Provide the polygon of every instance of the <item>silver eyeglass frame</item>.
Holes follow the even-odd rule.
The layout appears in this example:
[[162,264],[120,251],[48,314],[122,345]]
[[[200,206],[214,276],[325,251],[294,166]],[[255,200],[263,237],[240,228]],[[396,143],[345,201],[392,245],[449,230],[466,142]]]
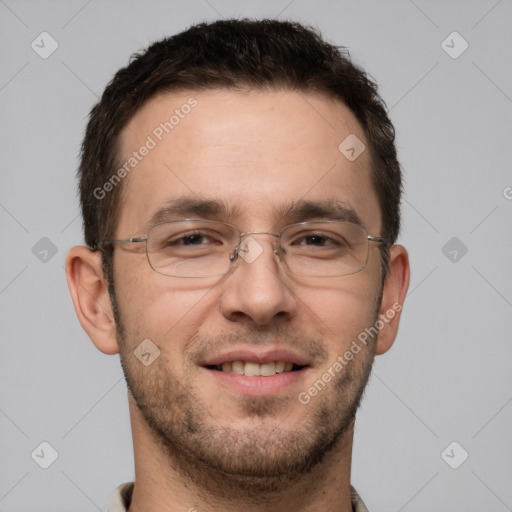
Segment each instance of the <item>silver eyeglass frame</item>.
[[[185,219],[178,219],[171,221],[166,221],[158,223],[152,226],[145,235],[122,239],[114,239],[106,240],[98,245],[98,249],[104,249],[105,245],[121,243],[138,243],[147,242],[151,230],[164,224],[171,224],[177,222],[209,222],[217,224],[222,224],[231,228],[239,234],[239,241],[229,256],[230,263],[234,263],[238,259],[241,249],[243,238],[252,235],[266,234],[280,239],[283,231],[294,226],[305,226],[313,224],[338,224],[342,223],[355,225],[362,229],[366,234],[366,240],[369,242],[382,243],[386,249],[391,245],[387,235],[377,236],[368,234],[367,229],[362,225],[351,222],[330,220],[326,221],[307,221],[290,224],[284,227],[277,233],[261,231],[256,231],[242,232],[235,226],[226,222],[206,219],[187,218]],[[154,272],[167,277],[186,278],[204,278],[221,276],[227,274],[229,270],[225,273],[208,276],[173,276],[160,272],[153,267],[150,260],[146,245],[146,257],[151,268]],[[285,253],[287,252],[280,246],[272,252],[283,259],[289,271],[296,275],[304,276],[292,271],[286,263]],[[362,266],[357,270],[348,274],[342,274],[339,276],[310,276],[313,277],[341,277],[354,274],[363,270],[367,264],[367,259]]]

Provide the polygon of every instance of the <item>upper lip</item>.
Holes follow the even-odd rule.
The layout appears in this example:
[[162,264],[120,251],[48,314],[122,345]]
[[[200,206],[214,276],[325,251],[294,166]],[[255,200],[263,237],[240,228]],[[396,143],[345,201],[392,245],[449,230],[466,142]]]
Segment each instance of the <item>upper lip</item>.
[[305,366],[309,364],[307,358],[287,349],[271,349],[259,350],[255,348],[244,348],[242,349],[231,349],[209,357],[200,363],[203,366],[217,366],[226,362],[241,361],[247,362],[248,361],[260,364],[281,361],[292,363],[301,366]]

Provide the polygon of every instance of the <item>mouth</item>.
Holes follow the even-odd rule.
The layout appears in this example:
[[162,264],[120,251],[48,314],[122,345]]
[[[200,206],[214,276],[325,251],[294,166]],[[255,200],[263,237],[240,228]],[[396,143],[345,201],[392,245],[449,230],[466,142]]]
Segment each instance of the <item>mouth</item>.
[[293,372],[300,371],[308,365],[300,365],[286,361],[273,361],[261,363],[254,361],[247,361],[237,360],[235,361],[228,361],[215,365],[206,365],[205,368],[212,370],[246,376],[249,377],[271,377],[277,374],[288,372]]
[[199,363],[214,386],[219,385],[224,389],[251,396],[276,395],[285,392],[291,386],[299,386],[311,367],[310,362],[306,357],[301,356],[293,351],[280,349],[262,351],[254,347],[249,349],[243,348],[239,350],[234,349],[212,357]]

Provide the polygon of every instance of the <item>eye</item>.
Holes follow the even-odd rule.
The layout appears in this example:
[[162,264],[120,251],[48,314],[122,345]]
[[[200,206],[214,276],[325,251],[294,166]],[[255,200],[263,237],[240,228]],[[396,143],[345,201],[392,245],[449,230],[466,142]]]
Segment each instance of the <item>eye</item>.
[[214,245],[219,245],[223,243],[219,239],[222,237],[219,234],[207,233],[199,231],[192,231],[194,232],[184,233],[174,236],[166,241],[166,246],[198,246],[211,244]]
[[322,246],[328,244],[329,246],[332,242],[332,240],[327,237],[323,235],[315,234],[309,234],[311,235],[306,235],[302,237],[300,242],[299,245],[305,245]]
[[343,239],[333,233],[332,235],[324,233],[312,232],[304,233],[297,234],[294,238],[291,243],[293,245],[305,246],[318,247],[338,247],[346,245]]

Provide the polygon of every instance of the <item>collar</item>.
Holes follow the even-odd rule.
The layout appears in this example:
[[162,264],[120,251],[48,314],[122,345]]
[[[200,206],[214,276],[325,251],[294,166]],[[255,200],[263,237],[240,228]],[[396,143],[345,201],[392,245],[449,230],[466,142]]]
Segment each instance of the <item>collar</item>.
[[[107,512],[126,512],[131,502],[134,486],[134,482],[127,482],[117,487],[114,493],[112,501]],[[351,485],[351,497],[353,512],[369,512],[363,501],[361,499],[355,489]]]

